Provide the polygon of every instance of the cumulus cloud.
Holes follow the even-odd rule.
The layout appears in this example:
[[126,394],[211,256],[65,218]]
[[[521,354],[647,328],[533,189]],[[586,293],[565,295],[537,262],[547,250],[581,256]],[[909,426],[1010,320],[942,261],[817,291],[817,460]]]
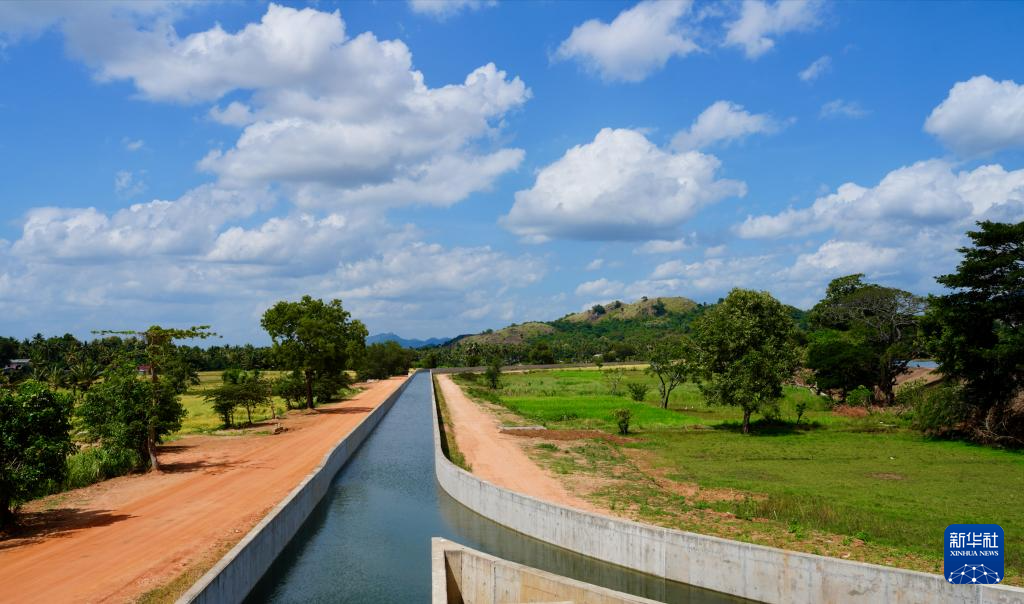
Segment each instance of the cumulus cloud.
[[[512,292],[542,277],[545,263],[530,256],[513,257],[489,248],[450,248],[422,241],[415,227],[389,225],[383,209],[402,203],[452,204],[493,185],[496,178],[521,164],[524,151],[502,145],[501,129],[507,116],[531,96],[526,84],[489,63],[471,71],[461,82],[431,88],[413,65],[410,49],[400,40],[380,40],[371,33],[349,34],[340,13],[269,5],[260,21],[229,31],[218,25],[181,36],[173,26],[185,9],[174,3],[0,3],[0,44],[12,44],[52,29],[62,32],[69,56],[86,62],[99,82],[128,80],[144,100],[201,105],[210,120],[242,129],[236,143],[209,153],[197,164],[216,179],[173,200],[153,200],[110,212],[88,207],[44,207],[26,212],[20,236],[12,243],[0,242],[0,313],[12,321],[30,311],[62,318],[47,328],[84,332],[97,327],[138,327],[168,315],[185,322],[210,323],[242,340],[259,337],[258,316],[272,301],[299,293],[346,297],[346,306],[363,318],[387,320],[386,327],[420,334],[451,329],[450,319],[463,313],[472,320],[514,316],[521,308]],[[114,181],[119,193],[138,195],[140,172],[123,171]],[[142,141],[125,138],[120,143],[128,150],[142,148]]]
[[604,265],[605,261],[601,258],[596,258],[590,262],[586,265],[585,270],[592,271],[601,269]]
[[1024,87],[1011,80],[996,81],[984,74],[955,84],[950,91],[946,99],[931,112],[924,125],[924,130],[939,138],[946,146],[965,156],[987,155],[1001,150],[1016,147],[1024,147]]
[[808,208],[791,208],[775,215],[749,216],[735,230],[743,238],[763,238],[794,237],[811,233],[826,233],[827,239],[810,251],[801,251],[791,264],[773,268],[764,286],[788,291],[798,300],[813,302],[830,278],[862,271],[872,278],[917,291],[935,291],[934,276],[953,270],[957,262],[956,249],[966,243],[964,233],[981,220],[1015,222],[1024,219],[1024,170],[1008,171],[998,165],[986,165],[970,170],[956,171],[953,164],[942,160],[928,160],[894,170],[872,188],[846,182],[830,194],[818,198]]
[[828,240],[812,253],[800,254],[792,266],[782,271],[779,276],[790,279],[819,281],[824,276],[830,279],[838,276],[859,273],[871,274],[873,278],[882,277],[903,259],[904,250],[893,247],[880,246],[861,241],[846,241]]
[[817,0],[778,0],[774,3],[757,0],[744,0],[738,19],[727,25],[725,44],[742,48],[747,58],[757,59],[775,46],[775,38],[793,31],[807,31],[819,24],[824,3]]
[[203,253],[216,238],[219,228],[230,221],[250,216],[272,204],[272,199],[260,191],[227,191],[205,184],[172,201],[160,200],[135,204],[108,215],[94,208],[68,208],[46,207],[32,209],[27,213],[20,238],[13,244],[12,251],[17,255],[34,257],[43,260],[79,262],[93,260],[142,257],[154,255],[189,255]]
[[983,218],[1008,219],[1024,213],[1024,170],[1008,171],[997,165],[982,166],[970,171],[955,172],[951,164],[942,160],[928,160],[895,170],[886,175],[876,186],[868,188],[852,183],[842,184],[835,192],[817,199],[808,208],[787,210],[775,215],[750,216],[735,229],[743,238],[767,238],[830,230],[855,236],[899,239],[917,230],[938,225],[952,225],[953,229],[960,230]]
[[481,8],[494,6],[497,4],[496,0],[485,1],[479,0],[408,0],[409,7],[413,12],[426,15],[442,21],[466,10],[478,10]]
[[487,246],[466,248],[460,247],[448,249],[440,245],[418,242],[401,248],[384,251],[377,256],[344,264],[336,272],[337,281],[341,286],[338,293],[347,298],[362,300],[397,300],[412,299],[431,300],[457,298],[464,301],[468,291],[491,286],[494,298],[509,289],[527,286],[539,280],[546,271],[543,262],[530,256],[512,258]]
[[644,243],[633,250],[633,254],[663,254],[681,251],[690,247],[685,238],[671,240],[652,240]]
[[714,156],[692,151],[675,153],[658,148],[636,130],[607,128],[600,131],[592,142],[571,148],[562,157],[539,172],[532,188],[516,192],[513,208],[501,221],[508,229],[528,240],[538,242],[553,238],[592,240],[648,240],[654,238],[672,239],[678,227],[704,206],[730,196],[743,196],[747,190],[743,182],[717,178],[720,162]]
[[663,67],[669,59],[675,56],[685,56],[700,49],[681,25],[680,20],[691,8],[691,0],[646,0],[622,12],[609,24],[593,18],[575,27],[569,37],[561,43],[554,56],[555,60],[575,60],[607,81],[639,82]]
[[805,82],[810,82],[830,71],[832,62],[831,58],[827,54],[817,59],[806,68],[798,72],[799,79]]
[[743,139],[750,135],[759,133],[770,134],[778,131],[781,127],[777,120],[766,114],[751,114],[740,105],[722,99],[712,104],[698,116],[689,129],[676,134],[672,141],[672,146],[679,150],[702,149],[717,143],[726,143]]
[[867,116],[869,112],[861,106],[858,102],[841,99],[837,99],[824,103],[819,112],[819,117],[823,119],[837,118],[840,117],[858,119]]
[[623,283],[616,281],[611,281],[605,278],[598,279],[582,283],[575,289],[575,295],[583,297],[597,297],[601,298],[617,296],[622,293],[624,287]]
[[491,186],[497,177],[519,166],[524,151],[500,146],[497,135],[506,116],[526,103],[531,93],[523,82],[488,63],[470,72],[461,83],[432,88],[425,84],[423,74],[413,68],[412,54],[401,40],[381,40],[368,31],[351,37],[339,13],[270,4],[261,19],[232,33],[219,25],[181,37],[166,10],[156,16],[110,9],[86,11],[68,8],[58,21],[73,54],[89,64],[100,81],[129,80],[144,98],[156,101],[186,103],[216,103],[229,94],[239,97],[207,110],[212,121],[244,128],[235,145],[212,151],[199,162],[199,168],[216,176],[225,188],[245,188],[279,184],[308,207],[332,209],[336,203],[359,202],[393,205],[416,203],[448,205]]

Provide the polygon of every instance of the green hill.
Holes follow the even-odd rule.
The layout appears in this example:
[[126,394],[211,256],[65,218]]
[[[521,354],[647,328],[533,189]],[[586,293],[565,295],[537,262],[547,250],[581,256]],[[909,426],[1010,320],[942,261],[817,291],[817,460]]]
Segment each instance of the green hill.
[[608,360],[632,360],[640,357],[656,341],[686,332],[691,322],[708,307],[682,297],[644,298],[631,303],[616,301],[546,322],[528,322],[478,334],[460,336],[444,346],[432,350],[437,365],[476,365],[486,359],[499,356],[509,363],[545,363],[591,361],[597,354]]

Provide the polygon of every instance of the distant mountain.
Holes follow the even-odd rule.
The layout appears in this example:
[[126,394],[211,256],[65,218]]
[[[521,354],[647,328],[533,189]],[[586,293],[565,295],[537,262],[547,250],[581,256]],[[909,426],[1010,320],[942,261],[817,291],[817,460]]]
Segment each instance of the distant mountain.
[[443,345],[451,340],[451,338],[432,338],[424,340],[416,339],[407,339],[393,333],[382,333],[368,336],[366,339],[366,344],[383,343],[381,342],[394,341],[406,348],[418,348]]

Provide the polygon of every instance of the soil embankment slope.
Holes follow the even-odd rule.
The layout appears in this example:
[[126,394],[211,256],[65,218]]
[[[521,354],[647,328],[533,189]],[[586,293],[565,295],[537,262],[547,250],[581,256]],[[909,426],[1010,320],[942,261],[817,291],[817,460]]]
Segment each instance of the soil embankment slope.
[[593,505],[570,493],[560,482],[531,460],[522,449],[521,438],[502,433],[497,419],[467,397],[459,386],[454,383],[449,375],[438,374],[437,378],[455,428],[455,438],[461,451],[472,468],[474,474],[496,485],[546,501],[590,511],[596,511]]

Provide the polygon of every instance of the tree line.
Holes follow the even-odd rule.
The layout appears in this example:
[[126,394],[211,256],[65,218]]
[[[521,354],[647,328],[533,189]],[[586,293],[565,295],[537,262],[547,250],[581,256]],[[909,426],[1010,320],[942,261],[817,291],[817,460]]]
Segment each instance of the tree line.
[[[312,407],[329,401],[351,382],[351,371],[363,379],[379,379],[406,373],[414,355],[393,342],[365,346],[366,327],[344,310],[340,300],[325,301],[306,296],[298,301],[280,301],[264,313],[261,323],[272,341],[271,347],[213,346],[205,349],[181,343],[218,337],[205,325],[179,329],[154,326],[138,331],[97,331],[95,340],[83,342],[69,335],[57,338],[36,337],[20,342],[7,337],[0,344],[8,359],[30,358],[31,364],[7,369],[0,390],[0,530],[13,524],[15,508],[28,499],[81,484],[76,474],[91,473],[85,483],[134,471],[160,471],[158,444],[180,428],[186,413],[180,397],[198,382],[198,370],[223,368],[222,383],[205,394],[208,402],[229,428],[236,409],[243,408],[250,422],[255,408],[270,405],[274,394],[283,397],[289,405]],[[270,381],[264,369],[284,370],[282,377]]]
[[[904,290],[865,281],[862,273],[832,279],[823,298],[808,313],[795,313],[766,292],[735,289],[715,305],[703,306],[686,324],[682,333],[668,333],[631,354],[632,359],[646,361],[657,382],[661,404],[666,408],[672,391],[683,382],[695,381],[709,403],[741,407],[743,433],[749,433],[751,415],[777,416],[784,384],[797,382],[810,385],[840,404],[893,407],[912,418],[913,424],[924,433],[1016,447],[1024,446],[1024,223],[980,222],[977,230],[967,232],[971,244],[959,250],[962,258],[955,272],[936,278],[950,293],[923,297]],[[449,351],[453,359],[472,360],[489,353],[488,382],[497,385],[494,368],[513,355],[550,363],[555,355],[538,358],[533,351],[549,352],[542,343],[533,347],[497,345]],[[943,382],[929,386],[919,382],[896,386],[915,359],[934,359]],[[595,362],[600,364],[605,354],[596,352]]]

